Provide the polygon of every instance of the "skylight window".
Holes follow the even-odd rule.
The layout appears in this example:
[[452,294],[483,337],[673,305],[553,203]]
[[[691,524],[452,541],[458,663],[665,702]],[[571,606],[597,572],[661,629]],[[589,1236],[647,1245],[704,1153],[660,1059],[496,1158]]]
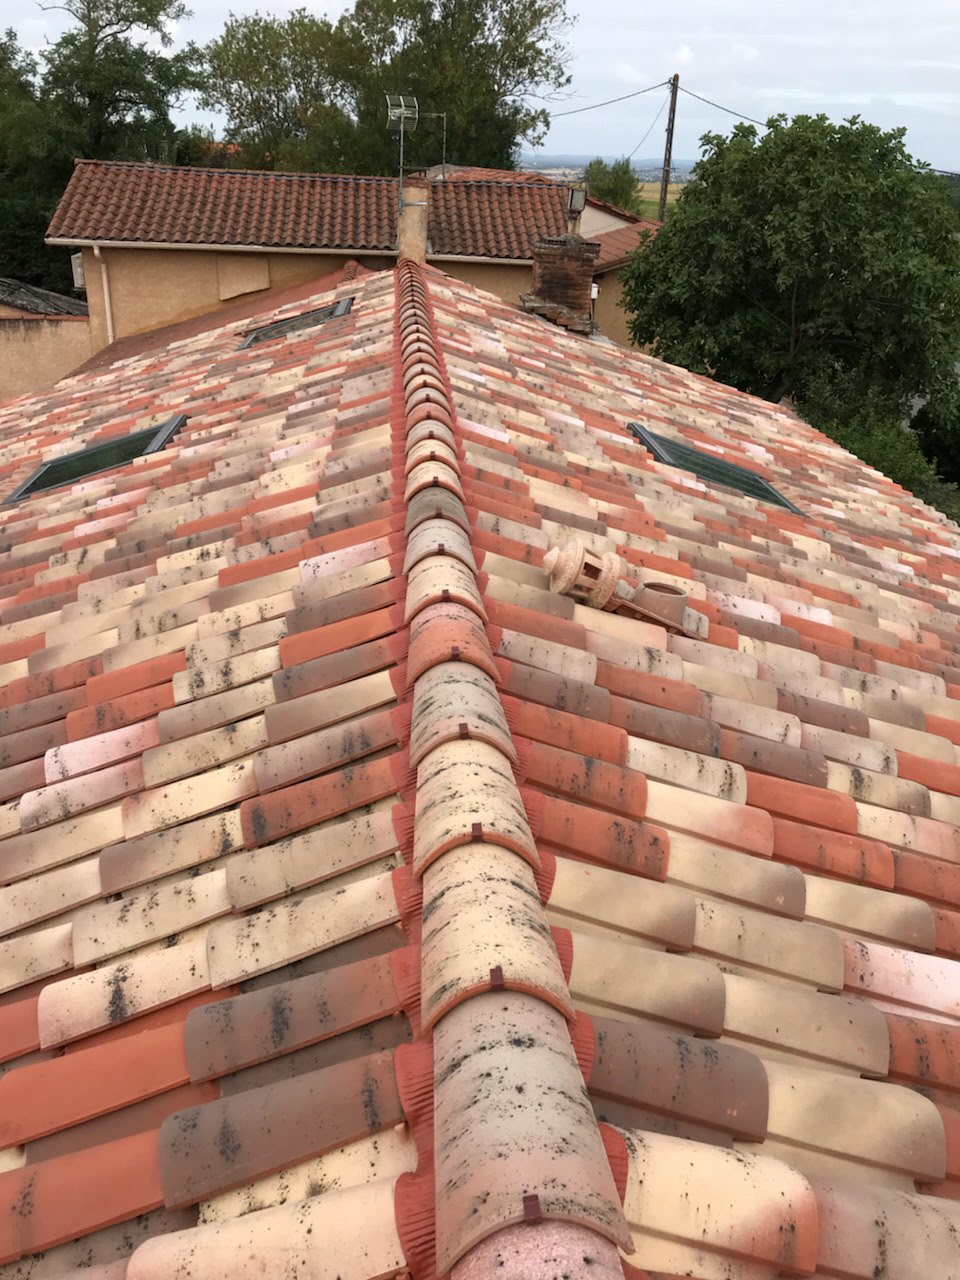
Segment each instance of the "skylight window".
[[329,319],[347,314],[352,310],[353,297],[348,297],[327,306],[266,325],[247,334],[240,347],[241,350],[322,324]]
[[187,421],[187,415],[182,414],[172,417],[158,427],[154,427],[99,443],[82,450],[61,456],[44,463],[5,500],[10,503],[51,489],[68,485],[102,472],[122,466],[141,456],[145,456],[162,450]]
[[797,507],[757,473],[649,430],[632,422],[627,424],[629,430],[651,453],[657,461],[693,473],[710,487],[719,486],[734,490],[761,501],[779,506],[796,514],[802,514]]

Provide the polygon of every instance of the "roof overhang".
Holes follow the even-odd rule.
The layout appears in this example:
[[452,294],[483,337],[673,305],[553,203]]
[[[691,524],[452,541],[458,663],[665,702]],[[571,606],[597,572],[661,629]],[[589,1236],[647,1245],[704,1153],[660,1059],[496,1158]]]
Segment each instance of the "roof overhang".
[[[44,243],[49,246],[64,246],[78,248],[175,250],[226,253],[287,254],[317,256],[370,257],[397,258],[397,249],[361,248],[289,247],[283,246],[200,243],[177,243],[121,240],[78,239],[47,236]],[[507,266],[532,266],[532,258],[504,258],[474,255],[460,255],[427,253],[427,260],[433,262]]]

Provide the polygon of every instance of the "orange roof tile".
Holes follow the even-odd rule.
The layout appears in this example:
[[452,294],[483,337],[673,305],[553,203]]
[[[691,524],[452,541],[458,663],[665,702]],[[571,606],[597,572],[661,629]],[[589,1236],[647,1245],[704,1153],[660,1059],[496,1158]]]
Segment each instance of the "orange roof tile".
[[[0,406],[0,481],[9,493],[45,458],[185,412],[190,420],[163,452],[1,509],[0,756],[0,1124],[7,1142],[0,1180],[0,1262],[53,1275],[251,1277],[277,1269],[348,1278],[515,1275],[671,1276],[752,1280],[784,1274],[863,1279],[960,1275],[960,680],[960,530],[787,412],[642,356],[570,336],[435,271],[405,263],[389,275],[354,270],[123,346],[48,393]],[[576,537],[608,568],[611,603],[649,583],[675,588],[683,627],[600,609],[552,589],[544,554]],[[803,517],[654,462],[625,426],[643,421],[770,477]],[[350,313],[243,352],[245,330],[349,295]]]

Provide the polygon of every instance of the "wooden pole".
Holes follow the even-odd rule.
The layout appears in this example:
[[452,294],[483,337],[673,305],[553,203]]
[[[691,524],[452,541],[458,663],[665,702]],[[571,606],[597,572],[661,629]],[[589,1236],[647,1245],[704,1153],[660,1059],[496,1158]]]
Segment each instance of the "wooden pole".
[[670,106],[667,126],[658,215],[660,221],[664,221],[671,173],[673,139],[679,81],[679,75],[675,73],[671,80],[670,95]]

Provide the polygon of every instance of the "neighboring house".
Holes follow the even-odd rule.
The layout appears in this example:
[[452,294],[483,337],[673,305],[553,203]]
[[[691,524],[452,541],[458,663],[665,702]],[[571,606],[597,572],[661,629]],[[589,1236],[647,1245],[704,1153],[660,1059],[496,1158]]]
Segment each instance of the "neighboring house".
[[[704,1280],[942,1280],[960,1275],[960,529],[783,409],[596,338],[577,338],[438,269],[404,260],[395,271],[344,270],[119,344],[52,391],[0,408],[0,1058],[0,1263],[7,1277],[117,1280],[377,1280],[694,1277]],[[659,599],[671,626],[591,607],[607,603]],[[564,275],[560,243],[545,277]],[[581,241],[568,278],[582,285]]]
[[594,318],[601,333],[623,346],[632,345],[626,313],[621,305],[622,288],[620,275],[630,256],[639,246],[647,235],[655,234],[660,224],[646,220],[640,220],[625,226],[611,228],[592,234],[590,238],[600,243],[601,249],[595,265],[594,282],[597,287],[597,296],[594,306]]
[[[398,183],[395,179],[186,168],[115,162],[79,161],[48,230],[47,242],[81,250],[95,348],[119,338],[218,309],[236,297],[277,289],[335,271],[348,257],[377,270],[391,267],[397,256]],[[428,260],[455,276],[514,302],[530,288],[533,251],[538,239],[562,235],[567,228],[568,187],[552,182],[484,180],[407,182],[407,198],[428,199]],[[654,225],[590,198],[580,220],[580,233],[590,240],[612,231],[633,232]],[[618,306],[618,293],[605,279],[596,315],[602,331],[619,341],[627,333]]]
[[88,358],[93,351],[85,302],[10,279],[0,277],[0,400],[48,387]]

